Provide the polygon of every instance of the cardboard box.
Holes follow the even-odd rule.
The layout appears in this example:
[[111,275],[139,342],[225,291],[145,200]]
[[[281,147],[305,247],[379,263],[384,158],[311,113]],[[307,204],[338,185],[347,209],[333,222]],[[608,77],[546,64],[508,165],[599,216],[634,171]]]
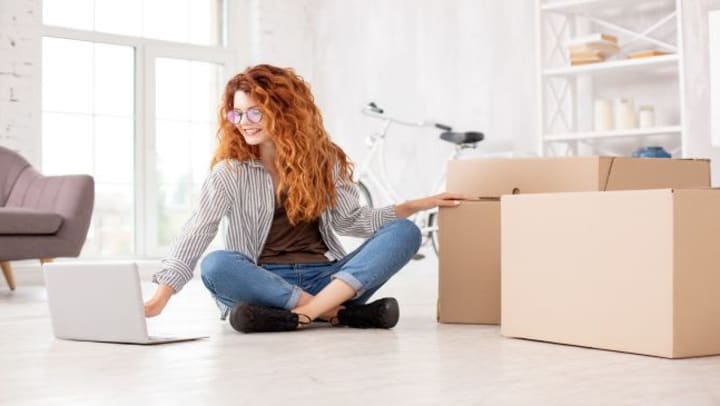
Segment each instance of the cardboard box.
[[664,190],[551,194],[508,196],[502,197],[502,335],[672,358],[720,354],[720,252],[717,247],[720,235],[720,190]]
[[607,157],[596,157],[571,157],[471,160],[453,160],[448,162],[447,191],[486,197],[495,197],[507,194],[619,190],[672,188],[704,188],[710,186],[710,160]]
[[[492,197],[515,193],[532,193],[665,188],[701,188],[710,186],[710,160],[684,160],[644,158],[580,157],[500,159],[484,160],[451,160],[448,165],[447,191],[479,196]],[[440,249],[439,262],[438,321],[448,323],[498,324],[500,320],[500,300],[499,291],[500,265],[499,202],[485,201],[480,203],[464,202],[459,207],[439,209],[439,235]]]

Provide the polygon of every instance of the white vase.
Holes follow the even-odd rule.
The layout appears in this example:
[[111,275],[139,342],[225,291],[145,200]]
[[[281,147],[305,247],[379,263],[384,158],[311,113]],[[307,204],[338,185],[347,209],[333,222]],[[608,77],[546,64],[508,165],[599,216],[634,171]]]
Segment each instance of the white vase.
[[644,105],[639,107],[638,112],[638,119],[640,128],[651,128],[655,126],[655,117],[654,110],[653,106]]
[[594,131],[601,131],[610,130],[614,129],[613,104],[610,100],[602,99],[596,99],[594,102]]
[[634,103],[633,98],[619,98],[614,100],[614,105],[615,129],[632,129],[637,127]]

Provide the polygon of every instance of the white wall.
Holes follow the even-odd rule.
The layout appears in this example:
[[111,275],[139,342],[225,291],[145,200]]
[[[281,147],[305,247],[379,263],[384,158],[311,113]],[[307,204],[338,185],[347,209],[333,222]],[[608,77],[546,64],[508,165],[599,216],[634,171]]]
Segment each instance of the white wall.
[[[293,67],[311,82],[331,134],[357,161],[365,157],[364,136],[378,126],[358,113],[360,108],[369,99],[378,102],[390,112],[406,118],[431,118],[447,122],[462,130],[478,129],[486,133],[489,142],[510,142],[520,151],[532,152],[537,131],[535,114],[534,39],[533,0],[391,0],[231,0],[232,24],[229,39],[237,51],[237,71],[250,64],[264,62]],[[40,0],[0,0],[0,144],[18,150],[39,166],[40,160]],[[685,116],[689,129],[687,155],[714,158],[713,179],[720,179],[720,152],[711,145],[709,113],[709,78],[706,10],[720,7],[720,0],[684,1],[683,16],[685,54],[686,102]],[[397,131],[388,142],[390,167],[408,197],[426,192],[425,180],[441,168],[449,148],[436,140],[433,132]]]
[[710,105],[710,82],[708,32],[708,11],[712,9],[720,9],[720,0],[693,0],[684,2],[683,11],[683,39],[685,50],[684,68],[685,72],[685,117],[688,133],[687,144],[688,156],[706,157],[712,159],[712,172],[713,186],[720,186],[720,148],[712,145]]
[[[238,69],[243,69],[243,63],[269,63],[293,67],[311,83],[318,103],[323,111],[326,125],[334,139],[358,162],[366,155],[364,136],[378,127],[377,123],[361,115],[360,108],[372,99],[391,113],[407,119],[431,119],[449,123],[459,130],[479,130],[485,132],[488,145],[513,146],[522,151],[534,150],[535,124],[534,29],[533,0],[482,1],[460,0],[393,0],[308,0],[288,2],[280,0],[254,0],[246,9],[256,26],[251,56],[244,56]],[[427,180],[442,169],[451,147],[436,139],[437,132],[399,129],[388,141],[388,166],[406,198],[430,192]]]
[[40,33],[40,7],[39,0],[0,0],[0,145],[19,151],[33,164],[39,166],[40,160],[40,70],[39,66],[41,50]]

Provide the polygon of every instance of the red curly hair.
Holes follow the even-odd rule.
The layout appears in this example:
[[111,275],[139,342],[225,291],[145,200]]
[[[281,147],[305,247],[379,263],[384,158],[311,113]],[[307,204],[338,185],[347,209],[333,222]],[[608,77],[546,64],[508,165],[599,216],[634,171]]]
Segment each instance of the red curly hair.
[[230,79],[226,85],[218,115],[219,128],[217,134],[219,142],[211,165],[223,160],[234,159],[241,161],[260,158],[258,146],[247,144],[236,126],[226,119],[226,114],[233,109],[234,95],[239,89],[255,100],[263,114],[262,124],[264,129],[270,136],[275,146],[275,164],[280,179],[276,192],[278,199],[282,191],[286,192],[285,208],[291,224],[316,220],[325,209],[336,205],[335,167],[339,167],[339,178],[346,183],[352,183],[353,166],[344,151],[332,141],[324,127],[322,118],[308,84],[290,68],[282,68],[264,64],[250,67]]

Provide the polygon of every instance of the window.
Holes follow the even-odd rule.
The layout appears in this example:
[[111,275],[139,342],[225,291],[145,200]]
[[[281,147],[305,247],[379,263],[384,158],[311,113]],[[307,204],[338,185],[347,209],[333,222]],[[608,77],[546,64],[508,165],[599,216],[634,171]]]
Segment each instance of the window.
[[83,257],[158,257],[164,255],[197,204],[201,184],[207,173],[215,144],[216,114],[221,88],[232,68],[230,51],[220,46],[222,2],[214,0],[170,1],[44,0],[43,5],[42,100],[42,168],[46,174],[88,173],[94,176],[96,185],[95,209],[87,241],[82,253]]
[[46,25],[138,37],[185,43],[214,46],[220,45],[222,36],[221,21],[223,2],[216,0],[43,0],[43,21]]
[[[155,206],[148,208],[158,220],[157,229],[147,229],[147,235],[155,241],[150,242],[154,251],[161,251],[170,244],[180,228],[188,219],[199,197],[200,188],[207,173],[215,144],[216,112],[220,97],[220,64],[173,58],[160,57],[155,59],[155,126],[154,131],[155,137],[156,184],[150,186],[149,194],[156,190]],[[177,87],[178,83],[187,84],[183,87]]]
[[126,221],[134,218],[133,189],[134,104],[133,96],[134,78],[134,51],[132,47],[54,38],[43,38],[42,72],[43,78],[42,110],[43,170],[46,174],[63,174],[82,173],[93,174],[96,185],[96,198],[93,219],[85,250],[100,255],[132,254],[134,241],[132,223]]

